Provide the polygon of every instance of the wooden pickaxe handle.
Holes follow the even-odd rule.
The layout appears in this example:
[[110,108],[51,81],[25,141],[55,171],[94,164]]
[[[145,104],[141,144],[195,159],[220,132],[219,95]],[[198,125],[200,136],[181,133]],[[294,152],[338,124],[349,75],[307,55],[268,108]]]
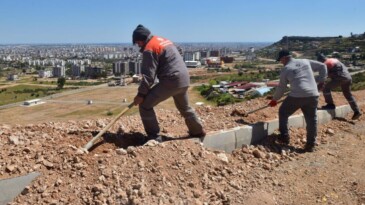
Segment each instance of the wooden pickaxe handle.
[[86,144],[83,148],[83,149],[87,151],[88,150],[92,147],[97,140],[110,128],[115,122],[131,108],[135,105],[134,104],[132,101],[132,103],[128,105],[128,107],[122,110],[120,114],[119,114],[101,131]]
[[[270,107],[269,105],[265,105],[265,106],[252,110],[244,114],[244,117],[247,117],[248,115],[263,109]],[[285,99],[286,98],[282,99],[276,102],[279,103],[280,103],[284,101]]]

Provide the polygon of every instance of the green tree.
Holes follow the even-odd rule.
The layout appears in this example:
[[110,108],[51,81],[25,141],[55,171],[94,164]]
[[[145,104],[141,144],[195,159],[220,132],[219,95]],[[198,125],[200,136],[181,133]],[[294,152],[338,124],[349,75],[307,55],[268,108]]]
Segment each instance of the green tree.
[[57,86],[59,89],[63,89],[64,85],[65,85],[66,81],[65,77],[59,77],[57,81]]
[[229,104],[233,104],[235,103],[235,99],[232,95],[228,93],[226,93],[219,95],[220,96],[216,99],[218,100],[216,101],[218,106],[223,106]]
[[72,76],[72,69],[66,69],[65,73],[67,77],[68,76]]
[[209,81],[209,85],[215,85],[219,83],[215,80],[213,79],[212,79],[210,80]]
[[45,70],[43,69],[45,68],[39,65],[36,65],[35,68],[37,71],[41,70]]
[[67,68],[71,68],[73,64],[69,62],[68,62],[66,63],[65,64],[66,69]]

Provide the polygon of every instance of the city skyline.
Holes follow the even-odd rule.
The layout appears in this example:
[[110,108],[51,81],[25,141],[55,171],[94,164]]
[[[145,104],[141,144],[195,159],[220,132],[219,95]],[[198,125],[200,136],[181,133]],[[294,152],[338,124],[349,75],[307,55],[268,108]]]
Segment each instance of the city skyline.
[[0,44],[67,44],[90,43],[94,44],[123,43],[131,43],[132,32],[138,24],[142,24],[151,30],[153,34],[164,36],[176,42],[273,42],[278,41],[284,36],[348,36],[352,33],[361,34],[365,32],[365,27],[362,22],[365,16],[361,9],[365,7],[365,1],[357,0],[323,0],[293,1],[286,0],[268,1],[261,0],[253,1],[240,0],[214,1],[203,0],[199,1],[186,0],[182,1],[174,1],[162,0],[138,2],[127,0],[111,0],[107,1],[93,0],[80,0],[76,1],[66,0],[61,1],[35,0],[22,1],[18,0],[0,0],[0,23],[1,27],[0,38]]

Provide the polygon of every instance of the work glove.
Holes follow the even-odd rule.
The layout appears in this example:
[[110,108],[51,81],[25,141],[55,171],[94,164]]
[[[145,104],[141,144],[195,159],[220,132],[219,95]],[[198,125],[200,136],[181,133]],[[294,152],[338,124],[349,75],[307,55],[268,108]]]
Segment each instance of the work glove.
[[322,91],[324,86],[324,82],[321,82],[317,84],[317,87],[318,91]]
[[138,96],[135,96],[134,101],[133,100],[134,105],[138,105],[142,103],[144,100],[144,98],[140,96],[136,95]]
[[273,107],[277,105],[277,101],[275,100],[271,100],[268,105],[271,107]]

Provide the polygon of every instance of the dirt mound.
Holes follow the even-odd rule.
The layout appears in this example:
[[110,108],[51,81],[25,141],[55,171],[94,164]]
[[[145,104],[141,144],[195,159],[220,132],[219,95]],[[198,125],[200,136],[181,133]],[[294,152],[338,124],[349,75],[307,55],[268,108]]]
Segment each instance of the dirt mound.
[[[305,142],[305,129],[291,129],[291,145],[287,146],[275,143],[275,133],[257,146],[244,146],[231,154],[205,148],[198,142],[178,139],[187,135],[183,120],[175,111],[158,109],[157,113],[164,134],[174,139],[160,144],[151,142],[147,146],[142,146],[144,132],[138,116],[122,117],[104,137],[105,141],[99,144],[88,154],[82,154],[77,151],[108,123],[111,119],[102,119],[91,121],[50,122],[23,126],[0,125],[0,178],[16,177],[36,170],[42,174],[16,198],[13,204],[244,204],[249,202],[261,204],[298,204],[331,203],[360,204],[365,202],[365,177],[363,171],[365,164],[360,157],[365,154],[363,150],[364,140],[362,133],[364,122],[360,121],[356,124],[348,119],[338,119],[320,127],[318,136],[319,150],[313,153],[303,153],[302,148]],[[197,112],[202,119],[207,132],[215,131],[276,118],[278,107],[268,108],[244,118],[230,115],[235,108],[247,111],[266,105],[267,100],[254,100],[246,103],[216,108],[207,106],[198,107]],[[335,94],[338,105],[347,103],[342,96]],[[362,93],[358,92],[356,97],[360,98]]]

